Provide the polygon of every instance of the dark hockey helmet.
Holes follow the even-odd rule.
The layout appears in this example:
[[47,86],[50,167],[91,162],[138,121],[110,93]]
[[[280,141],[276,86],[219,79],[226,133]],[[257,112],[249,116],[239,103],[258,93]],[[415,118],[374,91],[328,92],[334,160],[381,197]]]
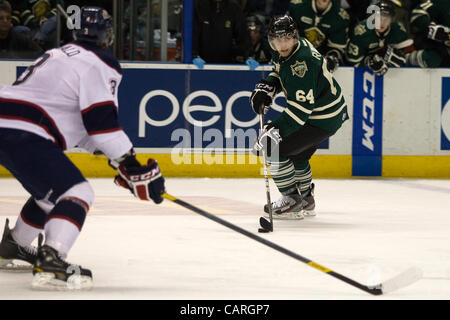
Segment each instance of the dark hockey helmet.
[[373,3],[380,8],[380,14],[392,17],[396,16],[395,15],[395,7],[394,3],[390,0],[378,0]]
[[108,12],[104,9],[99,7],[91,6],[86,6],[81,9],[80,29],[74,31],[74,35],[75,39],[92,43],[100,47],[108,46],[112,45],[114,40],[113,25],[112,19]]
[[268,36],[269,44],[271,45],[272,49],[277,50],[275,44],[276,41],[285,38],[291,39],[297,42],[299,38],[299,36],[296,23],[292,17],[286,14],[281,16],[275,16],[271,21],[269,27]]

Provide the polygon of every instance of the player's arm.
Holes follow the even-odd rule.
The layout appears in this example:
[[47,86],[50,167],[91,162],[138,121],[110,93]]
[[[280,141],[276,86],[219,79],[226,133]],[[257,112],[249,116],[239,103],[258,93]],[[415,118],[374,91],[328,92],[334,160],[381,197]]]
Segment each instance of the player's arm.
[[[347,12],[342,8],[340,10],[338,19],[335,25],[333,26],[334,32],[332,32],[327,40],[325,52],[325,57],[330,58],[328,57],[333,57],[337,58],[339,64],[342,64],[344,57],[348,41],[348,31],[350,18]],[[330,69],[335,70],[335,67]]]
[[281,85],[280,78],[274,66],[272,71],[266,79],[263,79],[257,82],[253,91],[250,98],[250,102],[253,109],[255,113],[259,114],[263,113],[264,115],[268,110],[273,101],[276,94],[281,91]]
[[435,13],[436,7],[430,0],[422,0],[421,2],[412,12],[410,21],[411,25],[411,31],[414,33],[421,33],[426,31],[429,25],[432,21],[432,17],[431,15]]
[[89,137],[85,143],[89,142],[91,150],[99,150],[110,159],[110,165],[118,171],[115,181],[117,185],[127,188],[137,197],[143,200],[153,200],[156,204],[162,201],[161,195],[164,191],[164,179],[155,160],[149,159],[145,165],[141,165],[137,160],[131,141],[120,125],[118,119],[118,106],[117,91],[122,76],[112,71],[107,71],[101,67],[91,66],[81,77],[79,93],[80,110],[83,123]]
[[439,4],[434,1],[429,0],[425,1],[423,0],[421,4],[416,7],[412,12],[411,21],[411,31],[414,33],[420,33],[424,34],[429,39],[442,43],[450,43],[450,27],[445,25],[441,25],[436,23],[437,16],[444,14],[445,10],[444,8],[440,8]]

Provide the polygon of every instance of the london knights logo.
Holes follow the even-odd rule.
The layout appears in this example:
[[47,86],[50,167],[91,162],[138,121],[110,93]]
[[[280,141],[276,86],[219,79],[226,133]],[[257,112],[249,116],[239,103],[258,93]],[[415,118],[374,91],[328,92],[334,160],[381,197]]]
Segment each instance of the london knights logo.
[[291,69],[294,76],[295,75],[301,78],[303,78],[308,70],[307,66],[305,61],[300,62],[298,61],[297,60],[295,64],[291,65]]

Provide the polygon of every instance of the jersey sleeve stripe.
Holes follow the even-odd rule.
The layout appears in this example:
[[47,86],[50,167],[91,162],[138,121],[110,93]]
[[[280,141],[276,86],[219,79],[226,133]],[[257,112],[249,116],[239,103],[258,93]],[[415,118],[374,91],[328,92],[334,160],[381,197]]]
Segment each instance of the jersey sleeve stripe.
[[11,119],[28,122],[36,125],[44,129],[55,141],[58,146],[64,150],[67,148],[66,141],[56,125],[55,121],[48,115],[42,107],[25,101],[0,98],[0,117],[7,119]]
[[395,49],[401,49],[405,48],[414,44],[414,43],[412,39],[408,39],[404,41],[396,44],[391,44],[391,46]]
[[81,112],[84,125],[89,135],[101,134],[113,132],[121,130],[118,120],[118,115],[116,107],[112,101],[107,101],[105,102],[97,103],[92,105]]

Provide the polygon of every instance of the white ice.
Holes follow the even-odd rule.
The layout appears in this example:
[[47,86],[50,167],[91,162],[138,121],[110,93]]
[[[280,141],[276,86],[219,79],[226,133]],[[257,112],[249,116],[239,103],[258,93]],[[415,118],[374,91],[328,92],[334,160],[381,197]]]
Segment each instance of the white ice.
[[[364,284],[374,284],[388,279],[412,266],[421,267],[425,277],[410,286],[380,297],[375,297],[197,214],[168,201],[160,205],[138,201],[126,191],[115,186],[110,179],[89,179],[96,193],[96,199],[81,233],[67,260],[91,269],[94,277],[94,290],[87,292],[36,292],[31,290],[31,273],[0,273],[0,299],[149,299],[153,300],[208,299],[450,299],[450,180],[364,179],[335,180],[315,179],[317,216],[300,221],[275,221],[274,233],[258,234],[259,221],[266,198],[263,179],[182,179],[168,178],[166,185],[169,193],[337,272]],[[19,183],[12,179],[0,179],[0,229],[2,234],[5,218],[9,217],[12,225],[28,196]],[[279,195],[271,181],[272,198],[276,199]]]

